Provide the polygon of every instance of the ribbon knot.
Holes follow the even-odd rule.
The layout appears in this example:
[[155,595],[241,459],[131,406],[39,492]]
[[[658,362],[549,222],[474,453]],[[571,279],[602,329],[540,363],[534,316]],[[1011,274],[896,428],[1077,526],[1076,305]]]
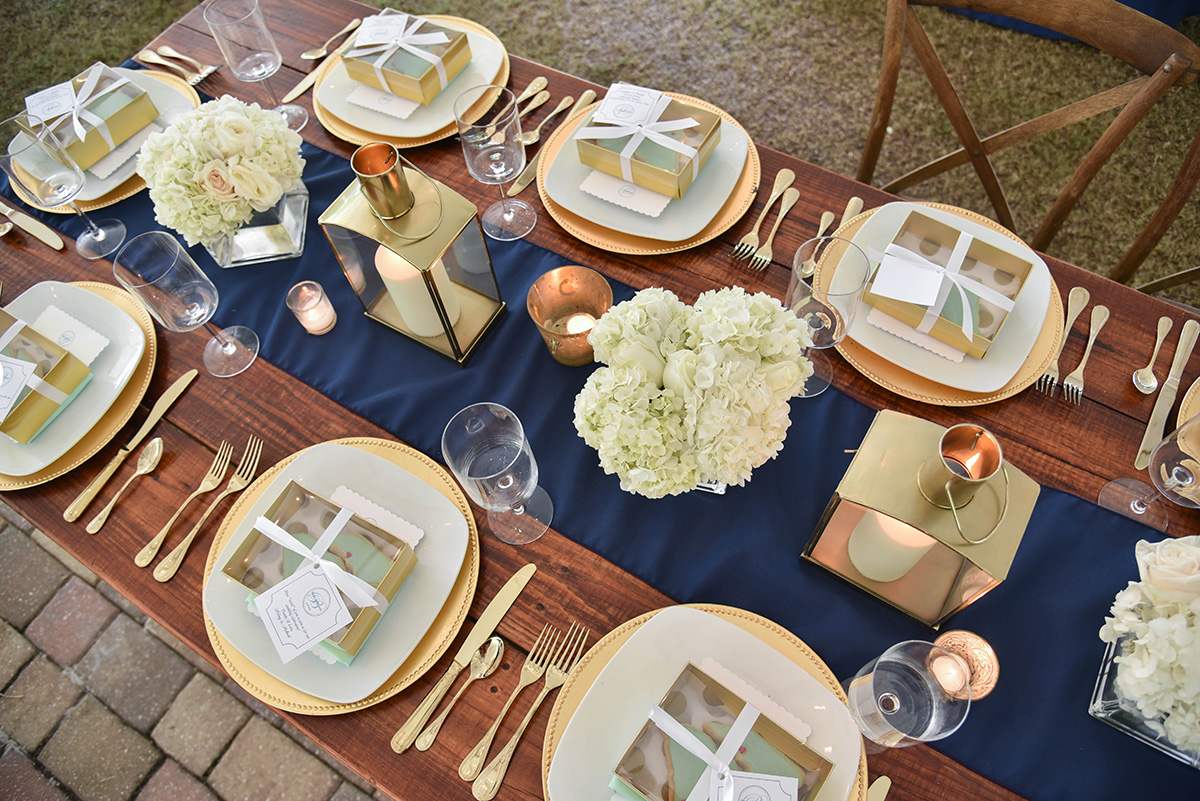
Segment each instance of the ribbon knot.
[[378,590],[366,581],[346,571],[339,565],[323,557],[325,553],[353,515],[350,509],[342,508],[310,549],[280,526],[264,516],[257,517],[254,528],[283,547],[301,556],[305,560],[296,571],[307,569],[311,565],[315,565],[326,574],[337,588],[359,608],[375,607],[382,615],[389,603]]
[[437,72],[441,89],[445,89],[448,84],[447,72],[442,58],[421,48],[449,42],[450,38],[442,31],[419,34],[416,32],[428,21],[420,17],[402,14],[396,15],[399,19],[399,28],[380,41],[362,45],[357,44],[345,55],[355,58],[363,58],[373,55],[377,56],[372,64],[381,87],[389,86],[383,71],[383,64],[400,49],[431,63]]
[[74,97],[71,108],[67,109],[51,118],[48,122],[53,122],[69,116],[74,133],[80,142],[86,140],[87,130],[84,123],[88,123],[97,130],[111,149],[117,147],[104,119],[87,108],[92,103],[102,97],[129,83],[127,78],[114,74],[115,79],[102,89],[98,89],[101,78],[105,76],[106,66],[98,62],[91,67],[81,87],[77,91],[72,81],[71,86]]
[[738,715],[716,752],[712,752],[681,723],[657,706],[650,710],[649,718],[665,735],[706,764],[706,768],[694,786],[687,794],[688,801],[735,801],[735,777],[729,767],[760,714],[759,710],[748,702]]
[[621,162],[622,176],[625,181],[632,182],[632,157],[642,142],[648,140],[681,154],[690,159],[693,181],[698,174],[699,166],[697,159],[698,150],[683,143],[665,134],[696,127],[700,124],[695,119],[688,117],[676,120],[658,121],[661,115],[671,103],[671,98],[664,95],[657,102],[649,118],[650,122],[643,124],[626,124],[618,123],[584,127],[576,135],[579,139],[609,139],[630,136],[630,140],[619,155]]

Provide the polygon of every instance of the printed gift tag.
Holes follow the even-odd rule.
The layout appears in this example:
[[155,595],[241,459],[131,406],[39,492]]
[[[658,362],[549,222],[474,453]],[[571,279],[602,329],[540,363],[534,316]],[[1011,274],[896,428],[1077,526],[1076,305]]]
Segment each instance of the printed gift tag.
[[650,123],[654,108],[662,95],[660,91],[618,82],[610,87],[606,96],[593,116],[592,122],[620,125],[642,125]]
[[11,409],[20,398],[21,392],[33,375],[36,366],[30,362],[6,356],[0,355],[0,419],[6,417]]
[[400,36],[403,32],[408,20],[404,14],[383,14],[364,18],[354,41],[354,48],[390,42]]
[[799,783],[796,778],[735,771],[730,771],[734,784],[734,790],[732,797],[740,801],[796,801],[799,793]]
[[658,217],[673,198],[593,169],[580,185],[581,190],[600,199],[653,218]]
[[66,81],[38,92],[26,98],[26,109],[28,114],[45,122],[53,119],[68,112],[74,107],[75,95],[71,81]]
[[304,653],[312,646],[353,621],[338,590],[328,576],[318,566],[310,564],[297,570],[294,574],[255,598],[255,604],[280,657],[285,664]]
[[419,103],[381,90],[364,84],[355,83],[353,88],[347,96],[349,103],[403,120],[408,118],[416,109],[422,107]]

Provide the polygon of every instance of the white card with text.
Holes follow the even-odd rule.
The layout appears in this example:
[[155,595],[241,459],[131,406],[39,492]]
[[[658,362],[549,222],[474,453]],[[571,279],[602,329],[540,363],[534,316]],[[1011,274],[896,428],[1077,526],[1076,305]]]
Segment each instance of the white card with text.
[[34,374],[35,365],[31,362],[0,355],[0,419],[5,418],[21,396],[21,392]]
[[280,657],[285,664],[308,651],[311,646],[352,622],[352,618],[339,592],[328,575],[314,565],[299,569],[291,576],[255,598],[255,604]]
[[735,771],[729,772],[734,781],[733,797],[739,801],[797,801],[799,793],[799,782],[796,778]]
[[599,123],[631,125],[643,125],[651,123],[654,109],[662,95],[660,91],[623,83],[616,83],[611,86],[592,118],[593,123]]

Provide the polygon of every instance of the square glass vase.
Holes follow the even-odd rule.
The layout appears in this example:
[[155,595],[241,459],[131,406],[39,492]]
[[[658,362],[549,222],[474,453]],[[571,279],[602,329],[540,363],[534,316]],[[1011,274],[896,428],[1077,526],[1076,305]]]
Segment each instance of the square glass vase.
[[205,247],[220,267],[227,268],[298,257],[304,250],[309,194],[302,181],[295,189],[283,195],[275,206],[264,212],[255,212],[249,221],[231,234],[214,241],[204,243]]
[[1142,714],[1133,702],[1123,697],[1117,685],[1118,666],[1115,661],[1125,640],[1108,645],[1095,687],[1089,710],[1091,716],[1193,768],[1200,769],[1200,754],[1178,748],[1167,739],[1165,734],[1161,734],[1161,723],[1156,720],[1157,730]]

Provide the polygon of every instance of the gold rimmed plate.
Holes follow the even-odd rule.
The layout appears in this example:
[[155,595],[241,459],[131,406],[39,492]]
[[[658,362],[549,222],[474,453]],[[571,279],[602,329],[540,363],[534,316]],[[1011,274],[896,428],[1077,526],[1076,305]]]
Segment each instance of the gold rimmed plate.
[[[478,532],[469,506],[460,488],[443,468],[423,454],[399,442],[370,438],[349,438],[322,444],[347,446],[384,459],[405,471],[451,503],[465,517],[468,533],[465,555],[448,597],[417,644],[395,669],[362,697],[350,702],[333,701],[303,692],[265,669],[235,647],[213,622],[207,603],[207,590],[216,573],[220,571],[222,554],[252,508],[259,504],[275,481],[304,451],[286,458],[267,471],[242,493],[224,520],[212,543],[205,570],[206,601],[204,615],[207,632],[219,660],[235,681],[258,699],[276,708],[303,714],[318,715],[342,714],[371,706],[398,693],[430,669],[450,645],[466,617],[477,583],[479,567]],[[385,629],[374,632],[364,648],[385,646]],[[357,680],[354,676],[355,664],[340,669],[349,679]]]
[[[347,119],[353,115],[345,110],[339,115],[337,105],[322,101],[322,96],[328,100],[330,88],[350,83],[341,64],[341,54],[331,55],[318,69],[322,71],[315,83],[313,94],[313,106],[319,121],[325,129],[338,138],[359,145],[382,141],[392,144],[398,148],[409,148],[431,143],[455,135],[458,130],[451,110],[449,114],[449,122],[430,131],[426,126],[419,135],[399,135],[413,126],[407,120],[391,120],[382,115],[363,110],[361,118]],[[460,29],[494,43],[499,50],[500,60],[498,69],[490,79],[478,74],[472,78],[470,64],[434,101],[443,112],[452,107],[456,86],[466,88],[483,83],[506,84],[510,74],[510,61],[506,50],[498,37],[482,25],[459,17],[444,15],[425,15],[426,19]],[[494,99],[484,98],[467,115],[472,121],[483,116]],[[338,103],[342,102],[344,93],[338,92]],[[369,122],[371,130],[361,126]],[[426,110],[421,109],[413,114],[420,114]]]
[[[1026,357],[1011,379],[997,390],[985,392],[974,392],[947,386],[899,367],[887,358],[848,338],[836,346],[840,354],[865,377],[899,395],[932,405],[969,407],[990,404],[1010,397],[1029,387],[1041,377],[1056,354],[1064,320],[1062,300],[1052,276],[1049,280],[1049,300],[1045,317]],[[943,204],[925,203],[921,205],[954,214],[979,225],[985,226],[1019,243],[1020,239],[993,221],[970,211]],[[876,210],[871,209],[853,218],[835,232],[838,237],[851,240]],[[823,270],[824,263],[818,265],[816,281],[829,281],[832,270]]]
[[0,491],[16,490],[38,485],[62,476],[87,461],[107,444],[121,429],[132,416],[149,386],[157,356],[157,343],[152,318],[133,296],[119,287],[97,282],[76,282],[71,285],[86,290],[110,302],[131,318],[145,336],[145,347],[131,376],[108,409],[92,427],[62,455],[43,468],[28,475],[14,476],[0,473]]
[[720,115],[726,123],[733,126],[746,137],[748,144],[745,161],[739,177],[725,201],[699,233],[680,241],[667,241],[638,236],[612,229],[569,210],[553,200],[546,188],[548,171],[562,149],[570,145],[572,132],[588,117],[585,113],[560,126],[546,142],[538,167],[537,186],[544,206],[551,217],[573,236],[603,250],[631,255],[655,255],[683,251],[710,241],[726,231],[742,217],[750,207],[756,195],[761,175],[761,165],[756,148],[748,133],[731,115],[705,101],[673,93],[664,93],[671,97],[691,103]]

